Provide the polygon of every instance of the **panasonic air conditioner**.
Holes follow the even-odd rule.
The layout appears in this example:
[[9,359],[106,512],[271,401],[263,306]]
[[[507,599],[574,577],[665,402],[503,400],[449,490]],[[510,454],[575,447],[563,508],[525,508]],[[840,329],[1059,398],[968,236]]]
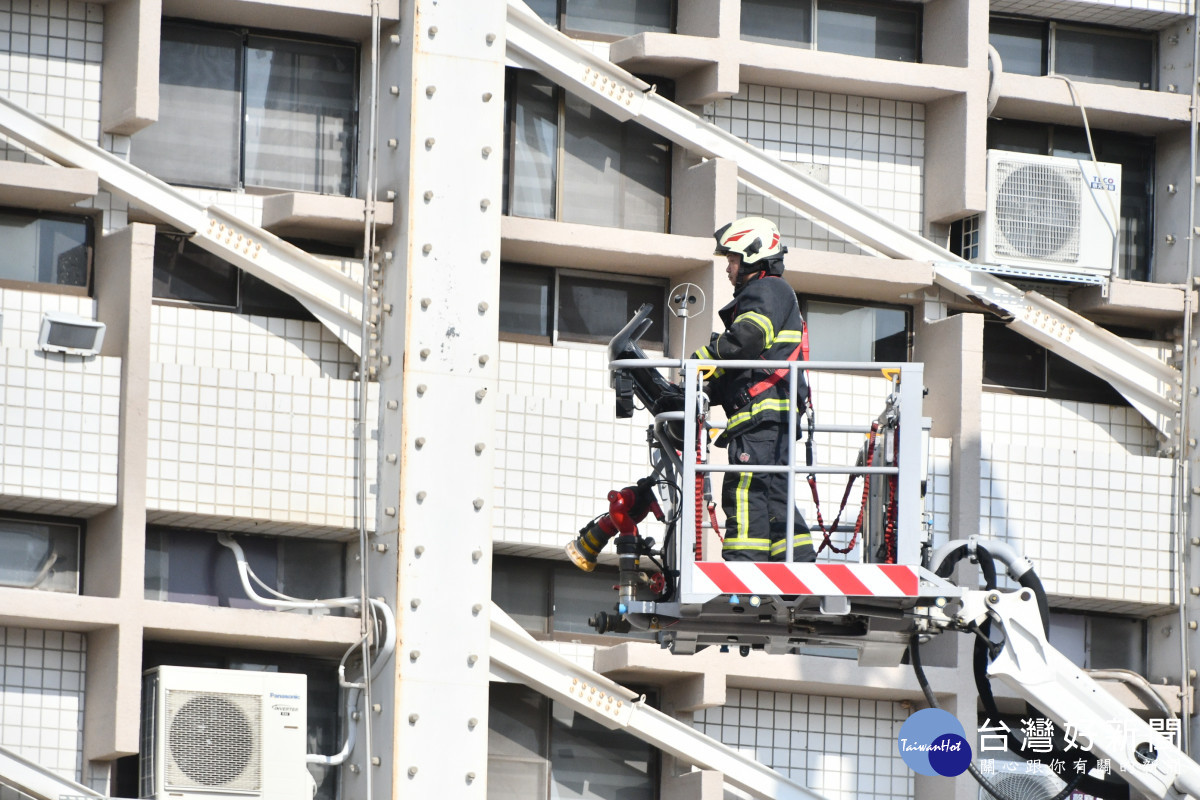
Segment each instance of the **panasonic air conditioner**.
[[306,766],[307,734],[306,676],[300,674],[162,666],[144,673],[140,763],[141,797],[156,800],[213,800],[217,798],[249,798],[255,800],[301,800],[312,796],[312,780]]
[[987,154],[987,208],[978,225],[978,247],[967,256],[987,272],[1100,284],[1110,277],[1116,253],[1121,197],[1121,166],[1117,164],[1078,159],[989,150]]

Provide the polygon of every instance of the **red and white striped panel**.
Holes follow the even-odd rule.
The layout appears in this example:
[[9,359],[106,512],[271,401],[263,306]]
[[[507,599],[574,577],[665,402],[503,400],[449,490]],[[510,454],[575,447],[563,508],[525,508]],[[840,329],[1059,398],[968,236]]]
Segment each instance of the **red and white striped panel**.
[[918,567],[904,565],[864,564],[721,562],[695,562],[692,574],[692,593],[698,595],[732,594],[773,595],[824,595],[902,597],[917,596],[919,587]]

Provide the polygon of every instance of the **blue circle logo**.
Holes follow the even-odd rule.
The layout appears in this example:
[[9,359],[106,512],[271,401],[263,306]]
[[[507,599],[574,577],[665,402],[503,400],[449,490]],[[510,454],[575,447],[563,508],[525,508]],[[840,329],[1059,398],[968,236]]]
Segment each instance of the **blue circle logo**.
[[959,775],[967,770],[972,760],[971,748],[965,737],[964,728],[955,716],[942,709],[930,708],[916,711],[902,724],[897,740],[898,749],[905,763],[915,772],[922,775],[951,777]]

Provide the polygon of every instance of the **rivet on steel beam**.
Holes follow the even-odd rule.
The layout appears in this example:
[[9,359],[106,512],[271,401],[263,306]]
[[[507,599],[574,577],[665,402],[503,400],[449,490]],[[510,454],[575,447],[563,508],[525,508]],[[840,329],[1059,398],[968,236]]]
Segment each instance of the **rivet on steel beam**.
[[394,45],[398,45],[402,42],[399,34],[391,34],[389,37],[390,43]]
[[435,142],[434,137],[428,137],[424,143],[426,150],[430,149],[434,146]]
[[389,410],[397,410],[399,406],[398,401],[394,400],[388,400],[385,407]]
[[408,771],[408,775],[410,778],[415,777],[418,771],[418,767],[414,765],[409,767]]
[[489,309],[489,304],[485,301],[481,301],[478,305],[478,310],[480,313],[484,313]]
[[432,191],[428,190],[423,193],[423,198],[426,202],[430,202],[435,194]]
[[415,661],[419,659],[420,655],[420,650],[412,650],[409,654],[410,661]]
[[419,715],[415,713],[411,713],[408,718],[409,724],[414,725],[419,721]]
[[482,609],[482,605],[478,603],[472,606],[472,616],[476,616],[480,613]]
[[474,666],[478,661],[478,656],[475,654],[470,654],[467,660],[468,666]]
[[422,310],[426,309],[430,306],[431,302],[430,298],[426,297],[421,299],[420,303]]
[[477,401],[482,401],[486,396],[487,392],[487,388],[481,388],[475,393],[475,397]]
[[383,365],[387,366],[391,364],[391,356],[387,355],[383,355],[381,359]]
[[371,762],[373,766],[380,766],[382,762],[380,756],[371,756]]
[[386,313],[390,315],[393,310],[393,305],[389,303],[382,306],[382,310]]
[[482,354],[478,357],[478,361],[480,366],[484,366],[489,360],[489,356],[486,354]]
[[483,103],[490,102],[493,96],[491,92],[485,92],[482,96]]
[[1192,586],[1189,591],[1194,596],[1200,596],[1200,586]]
[[427,243],[422,246],[422,250],[423,254],[428,255],[433,248],[431,243]]
[[388,463],[393,463],[391,464],[397,463],[398,458],[396,453],[390,453],[385,456]]
[[480,560],[482,556],[482,551],[479,549],[477,549],[472,552],[471,556],[474,563],[476,563]]
[[421,359],[427,359],[431,353],[431,350],[428,348],[423,348],[419,354]]
[[386,516],[396,516],[396,508],[389,506],[384,509]]
[[484,451],[486,446],[485,443],[479,442],[481,443],[476,443],[475,448],[474,448],[477,455],[482,454]]
[[377,714],[382,712],[382,704],[378,703],[374,703],[372,706],[372,711]]
[[417,558],[420,558],[423,554],[426,548],[422,545],[419,545],[414,548],[414,553]]
[[1200,537],[1192,537],[1189,542],[1194,546],[1200,547]]
[[425,92],[428,98],[432,98],[436,92],[436,88],[434,85],[430,85],[425,88]]
[[391,85],[389,88],[390,93],[394,96],[398,96],[400,92],[400,87],[397,85]]
[[375,545],[375,550],[380,553],[386,553],[388,549],[387,544],[381,543]]
[[418,503],[423,503],[426,498],[427,494],[424,490],[418,491],[416,495],[416,499]]
[[468,784],[473,783],[476,777],[476,772],[467,772],[465,777]]
[[425,437],[418,437],[415,441],[415,448],[420,449],[425,445],[426,441]]
[[491,155],[492,149],[489,145],[482,148],[481,154],[484,159],[486,159]]
[[359,772],[359,768],[357,764],[350,764],[349,766],[350,772],[356,774]]
[[490,206],[490,200],[485,198],[480,201],[480,207],[482,211],[486,211]]
[[481,252],[481,261],[486,262],[490,259],[491,255],[490,250],[486,250]]
[[477,727],[478,723],[478,719],[473,717],[468,719],[467,725],[469,730],[473,730]]
[[476,498],[473,502],[473,506],[477,511],[482,509],[484,505],[484,500],[481,498]]
[[398,139],[394,138],[388,138],[387,143],[388,147],[394,149],[398,147]]
[[388,189],[385,193],[385,199],[390,202],[396,200],[396,191]]
[[422,396],[426,393],[427,389],[427,385],[423,384],[419,384],[416,388],[416,392],[418,396]]
[[1197,622],[1193,620],[1188,622],[1188,626],[1189,630],[1197,630],[1198,626]]
[[437,26],[431,26],[428,30],[428,34],[429,38],[433,38],[437,35],[438,31]]
[[496,39],[496,34],[492,33],[488,33],[485,38],[486,43],[489,45],[493,44]]
[[410,607],[414,610],[418,609],[421,603],[420,598],[413,598],[410,602]]

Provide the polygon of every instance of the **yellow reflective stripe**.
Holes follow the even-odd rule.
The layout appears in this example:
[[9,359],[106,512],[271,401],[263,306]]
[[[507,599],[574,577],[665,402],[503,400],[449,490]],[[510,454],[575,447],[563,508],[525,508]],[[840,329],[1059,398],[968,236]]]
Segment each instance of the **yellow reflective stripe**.
[[798,344],[802,342],[803,332],[794,330],[782,330],[777,336],[775,341],[778,342]]
[[785,412],[790,410],[790,400],[785,398],[768,398],[753,404],[748,410],[734,414],[728,420],[726,431],[729,431],[760,413],[771,411],[778,411]]
[[763,332],[765,340],[764,347],[770,347],[775,341],[775,334],[773,325],[770,319],[764,315],[757,312],[749,311],[735,318],[734,324],[744,321],[750,322],[760,328]]
[[722,546],[722,550],[758,550],[767,551],[769,546],[769,540],[765,539],[739,538],[726,538]]
[[754,473],[742,472],[739,476],[739,480],[735,492],[736,524],[736,532],[737,538],[742,539],[748,535],[749,529],[749,487]]
[[[807,545],[811,546],[813,542],[811,534],[805,534],[803,535],[795,535],[793,543],[793,547]],[[784,553],[786,549],[786,540],[781,540],[772,544],[770,548],[770,554],[775,555]]]

